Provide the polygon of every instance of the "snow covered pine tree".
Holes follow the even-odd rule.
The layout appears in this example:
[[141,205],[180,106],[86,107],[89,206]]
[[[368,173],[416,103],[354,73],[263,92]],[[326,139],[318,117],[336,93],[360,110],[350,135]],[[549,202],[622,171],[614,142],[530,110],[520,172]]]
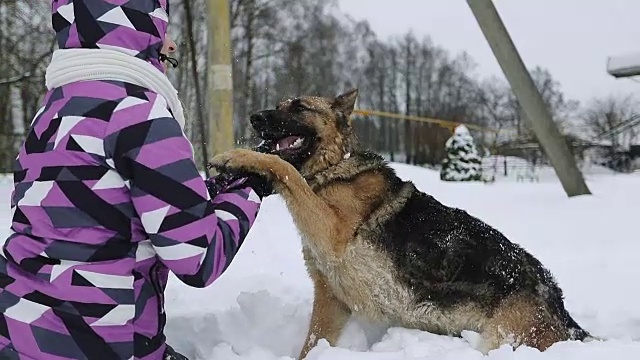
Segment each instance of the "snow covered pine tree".
[[467,128],[463,124],[456,127],[452,137],[447,140],[445,147],[447,153],[445,158],[442,163],[440,174],[441,180],[448,181],[481,181],[482,177],[481,160],[476,148],[472,137]]

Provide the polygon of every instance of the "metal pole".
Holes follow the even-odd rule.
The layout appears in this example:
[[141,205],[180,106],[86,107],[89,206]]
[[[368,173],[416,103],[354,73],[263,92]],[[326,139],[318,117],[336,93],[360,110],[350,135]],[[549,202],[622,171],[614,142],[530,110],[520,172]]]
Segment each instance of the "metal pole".
[[230,18],[229,0],[208,0],[208,73],[207,96],[209,107],[210,130],[209,135],[212,156],[234,148],[233,115],[233,89],[231,55]]
[[529,124],[549,158],[552,165],[565,191],[569,197],[580,195],[591,194],[564,138],[553,121],[549,112],[503,23],[491,0],[466,0],[508,81],[525,114],[525,119]]

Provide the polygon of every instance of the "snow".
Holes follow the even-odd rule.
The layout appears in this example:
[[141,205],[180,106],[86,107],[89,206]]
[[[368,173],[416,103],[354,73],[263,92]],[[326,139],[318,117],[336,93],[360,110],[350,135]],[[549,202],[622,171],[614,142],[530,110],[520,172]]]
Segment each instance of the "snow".
[[615,76],[619,76],[623,77],[630,76],[634,76],[640,74],[640,53],[636,52],[637,53],[621,55],[609,57],[607,60],[607,71],[611,74]]
[[466,126],[461,124],[462,125],[458,125],[454,130],[454,134],[466,136],[471,134]]
[[[394,163],[400,177],[413,180],[420,189],[428,192],[447,205],[461,207],[497,228],[513,241],[521,244],[536,256],[554,273],[565,293],[567,307],[575,319],[590,332],[608,340],[587,343],[573,342],[557,343],[544,352],[525,347],[513,350],[506,346],[488,353],[488,360],[563,360],[640,359],[640,283],[638,213],[640,201],[640,173],[625,175],[595,173],[586,178],[594,195],[567,199],[556,177],[542,176],[536,183],[508,181],[499,177],[493,184],[441,182],[437,171]],[[305,338],[311,307],[312,287],[303,265],[299,237],[281,198],[274,195],[266,200],[248,239],[225,274],[210,287],[203,289],[189,288],[172,276],[168,285],[166,307],[168,322],[166,331],[169,343],[193,360],[294,360]],[[308,360],[475,360],[484,358],[472,345],[477,341],[475,333],[467,333],[461,338],[441,336],[415,330],[395,328],[386,329],[352,319],[336,347],[331,347],[323,340],[309,353]],[[8,234],[10,177],[0,178],[0,240]]]

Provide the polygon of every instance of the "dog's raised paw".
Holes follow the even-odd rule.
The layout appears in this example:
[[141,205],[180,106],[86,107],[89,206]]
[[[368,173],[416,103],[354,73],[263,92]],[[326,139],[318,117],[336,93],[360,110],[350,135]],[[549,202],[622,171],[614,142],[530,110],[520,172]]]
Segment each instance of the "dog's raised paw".
[[270,175],[270,170],[268,164],[269,160],[268,155],[263,154],[247,149],[233,149],[217,155],[212,158],[209,163],[211,166],[219,170],[222,169],[236,171],[244,171],[257,173],[263,175]]
[[234,149],[221,153],[213,157],[209,162],[210,165],[216,168],[222,168],[237,169],[244,166],[248,162],[248,158],[252,157],[252,154],[246,154],[249,153],[254,153],[250,150],[242,149]]

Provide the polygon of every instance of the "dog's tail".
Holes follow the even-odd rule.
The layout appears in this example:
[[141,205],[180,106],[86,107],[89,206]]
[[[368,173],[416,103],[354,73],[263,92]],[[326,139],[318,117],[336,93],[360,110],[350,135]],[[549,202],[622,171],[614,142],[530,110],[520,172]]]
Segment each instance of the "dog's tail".
[[[557,285],[552,287],[551,291],[543,293],[546,297],[546,304],[549,308],[549,309],[560,322],[564,328],[568,333],[568,340],[587,342],[599,340],[605,340],[593,335],[578,324],[565,307],[563,296],[561,289]],[[548,272],[543,275],[548,278],[551,276]]]
[[563,319],[568,330],[570,335],[569,340],[586,342],[597,341],[604,341],[605,339],[592,335],[592,334],[584,329],[573,319],[569,313],[565,309]]
[[601,337],[595,336],[581,328],[579,329],[571,329],[569,330],[571,335],[570,340],[586,342],[599,341],[605,341],[606,339]]

